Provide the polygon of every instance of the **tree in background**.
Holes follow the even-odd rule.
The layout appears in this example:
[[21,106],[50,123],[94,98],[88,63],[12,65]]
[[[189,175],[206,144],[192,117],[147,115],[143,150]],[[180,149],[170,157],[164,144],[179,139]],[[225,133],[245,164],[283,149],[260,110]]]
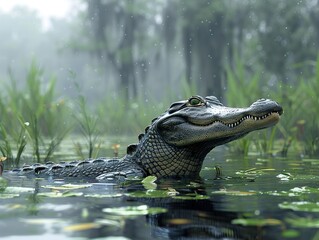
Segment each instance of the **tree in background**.
[[[157,4],[158,5],[157,1],[137,0],[113,0],[107,1],[98,0],[94,1],[87,1],[87,16],[85,20],[87,24],[89,32],[89,38],[92,42],[90,50],[97,56],[104,65],[106,69],[112,73],[117,79],[118,83],[118,89],[120,89],[126,98],[135,98],[138,94],[138,84],[145,82],[145,73],[150,52],[149,43],[153,39],[149,31],[151,31],[155,21],[154,14],[156,15]],[[136,79],[140,77],[141,83]]]
[[141,97],[160,100],[169,97],[184,97],[182,90],[184,85],[197,86],[189,92],[205,95],[212,94],[221,97],[227,85],[226,69],[236,70],[239,59],[243,64],[244,69],[248,74],[247,78],[259,72],[266,87],[279,85],[278,83],[294,84],[301,76],[305,79],[313,73],[313,62],[318,54],[319,34],[319,1],[275,0],[260,1],[242,0],[198,0],[194,1],[182,0],[96,0],[94,1],[81,1],[87,8],[80,8],[79,14],[71,20],[62,20],[54,21],[51,29],[45,32],[41,28],[41,21],[34,13],[23,9],[17,9],[8,14],[0,13],[0,31],[2,42],[0,46],[0,78],[6,78],[8,68],[14,69],[13,75],[18,79],[22,79],[27,65],[35,58],[46,71],[57,75],[57,86],[63,94],[75,95],[71,83],[75,81],[88,92],[83,93],[90,103],[102,98],[105,94],[123,96],[127,99]]
[[[259,20],[255,22],[255,26],[258,36],[259,43],[258,45],[259,51],[255,51],[259,54],[259,64],[261,64],[271,73],[286,84],[296,81],[296,76],[304,76],[304,70],[308,68],[307,64],[310,60],[315,61],[317,57],[319,44],[319,30],[318,25],[319,5],[319,1],[301,1],[297,0],[285,1],[270,0],[266,1],[259,1],[254,4],[254,17]],[[303,71],[299,66],[303,66]]]
[[224,1],[201,1],[180,1],[179,3],[184,6],[179,6],[184,24],[182,26],[182,40],[184,48],[184,52],[186,76],[188,82],[194,80],[198,83],[200,92],[204,95],[210,95],[212,94],[220,98],[222,97],[223,63],[222,65],[225,46],[227,45],[225,28],[226,24],[226,17],[225,10],[226,6]]

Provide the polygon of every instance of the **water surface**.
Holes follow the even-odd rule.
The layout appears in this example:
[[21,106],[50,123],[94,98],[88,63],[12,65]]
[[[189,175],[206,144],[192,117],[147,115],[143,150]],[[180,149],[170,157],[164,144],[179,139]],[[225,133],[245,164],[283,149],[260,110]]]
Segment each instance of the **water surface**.
[[[140,179],[119,184],[115,183],[100,183],[77,180],[73,182],[66,182],[62,180],[42,179],[31,179],[23,177],[11,176],[6,190],[0,194],[0,229],[1,239],[110,239],[301,239],[318,239],[319,215],[319,159],[308,159],[271,157],[267,158],[258,155],[245,157],[228,154],[222,146],[207,156],[201,173],[202,181],[186,180],[166,180],[142,183]],[[221,171],[221,175],[217,174],[215,166]]]

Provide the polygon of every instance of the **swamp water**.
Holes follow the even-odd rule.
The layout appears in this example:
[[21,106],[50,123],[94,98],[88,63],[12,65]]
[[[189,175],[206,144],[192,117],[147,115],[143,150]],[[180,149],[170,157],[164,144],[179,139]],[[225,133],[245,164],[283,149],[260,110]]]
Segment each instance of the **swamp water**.
[[[258,156],[250,156],[246,159],[225,153],[224,148],[220,147],[212,151],[206,158],[201,174],[202,182],[172,180],[158,181],[150,177],[143,180],[132,180],[122,184],[89,182],[78,180],[74,182],[66,182],[59,180],[32,179],[4,174],[10,180],[7,184],[2,181],[0,185],[0,240],[23,239],[153,239],[319,239],[319,159],[275,158],[262,158]],[[222,174],[216,180],[216,174],[220,169]]]

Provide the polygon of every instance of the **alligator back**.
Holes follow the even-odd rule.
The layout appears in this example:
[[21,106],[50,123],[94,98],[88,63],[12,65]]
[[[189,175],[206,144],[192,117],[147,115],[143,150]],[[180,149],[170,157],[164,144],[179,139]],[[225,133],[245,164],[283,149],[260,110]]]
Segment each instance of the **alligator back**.
[[20,175],[27,176],[46,177],[50,176],[54,178],[71,178],[75,177],[80,178],[93,178],[108,179],[112,180],[115,178],[126,178],[132,176],[143,176],[144,174],[137,164],[133,162],[126,158],[124,159],[116,159],[98,158],[96,159],[89,159],[82,161],[62,162],[58,163],[48,162],[45,164],[41,164],[37,163],[32,165],[26,165],[21,168],[15,169],[9,172]]

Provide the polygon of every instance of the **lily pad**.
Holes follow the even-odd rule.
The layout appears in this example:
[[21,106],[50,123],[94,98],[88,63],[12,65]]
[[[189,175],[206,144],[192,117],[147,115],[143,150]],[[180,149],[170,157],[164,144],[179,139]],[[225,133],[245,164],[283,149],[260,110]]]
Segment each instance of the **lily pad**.
[[123,194],[119,193],[115,194],[85,194],[84,197],[100,198],[114,198],[123,196]]
[[250,168],[252,169],[242,170],[235,173],[238,175],[248,177],[254,177],[264,175],[270,172],[275,171],[275,169],[271,168],[264,168],[260,169],[254,168]]
[[291,224],[293,227],[306,228],[319,228],[319,221],[318,217],[317,219],[309,218],[298,217],[294,218],[291,218],[285,219],[287,223]]
[[300,236],[300,232],[296,231],[298,230],[290,229],[286,229],[288,230],[284,230],[282,233],[282,237],[287,238],[295,238],[299,236]]
[[83,231],[93,229],[100,228],[101,225],[96,223],[79,223],[81,224],[76,224],[64,227],[64,231],[73,231],[71,232],[79,231]]
[[269,191],[262,193],[265,194],[266,194],[274,196],[281,196],[292,197],[298,196],[302,195],[299,193],[295,193],[288,191],[279,191],[275,190],[273,191]]
[[267,226],[282,225],[283,223],[283,222],[277,219],[271,219],[273,218],[266,219],[252,218],[248,219],[240,218],[241,219],[236,219],[232,220],[232,224],[236,224],[246,226],[256,226],[260,227]]
[[20,219],[20,221],[30,224],[38,225],[49,224],[63,223],[64,221],[60,219],[52,218],[39,218],[35,219]]
[[145,191],[137,191],[130,193],[126,194],[127,196],[139,198],[165,198],[175,196],[179,194],[179,192],[178,192],[174,189],[168,188],[170,189],[164,190],[152,190],[152,189]]
[[34,192],[35,190],[34,188],[22,187],[7,187],[4,191],[3,193],[11,194],[20,193],[25,193]]
[[192,194],[180,195],[171,197],[175,199],[188,200],[202,200],[209,199],[209,196],[205,195],[198,194],[194,193],[190,193]]
[[279,204],[279,208],[284,209],[289,209],[295,211],[313,212],[319,212],[319,202],[311,202],[305,201],[302,201],[298,202],[284,202]]
[[83,195],[83,193],[81,192],[62,192],[64,193],[55,191],[54,192],[50,192],[38,193],[37,196],[42,197],[58,198],[67,197],[78,197]]
[[149,190],[151,189],[155,189],[157,188],[157,184],[154,182],[158,179],[157,178],[156,176],[149,176],[147,177],[142,180],[142,185],[143,183],[144,188]]
[[158,207],[159,208],[153,207],[149,207],[146,205],[142,205],[138,206],[132,206],[113,208],[104,208],[102,211],[106,213],[109,213],[117,215],[126,216],[134,216],[143,215],[154,214],[163,213],[167,212],[167,209]]
[[278,174],[276,177],[280,179],[282,181],[288,181],[293,179],[293,175],[289,173],[280,173],[282,174]]
[[8,199],[12,198],[19,197],[19,194],[12,194],[0,193],[0,199]]
[[276,191],[278,190],[264,192],[264,194],[267,194],[275,196],[283,196],[292,197],[301,196],[305,194],[313,193],[315,194],[319,194],[319,190],[318,188],[314,188],[303,186],[301,187],[297,187],[293,188],[288,191]]
[[229,190],[223,189],[218,191],[213,191],[212,194],[222,194],[234,196],[248,196],[255,195],[258,193],[254,191],[241,191]]
[[125,220],[121,219],[116,220],[114,219],[99,219],[95,220],[95,222],[101,225],[105,225],[110,226],[121,228],[125,225]]
[[50,185],[42,186],[42,188],[45,188],[55,190],[71,190],[87,188],[92,186],[92,184],[78,184],[80,185],[72,184],[66,184],[58,186]]

